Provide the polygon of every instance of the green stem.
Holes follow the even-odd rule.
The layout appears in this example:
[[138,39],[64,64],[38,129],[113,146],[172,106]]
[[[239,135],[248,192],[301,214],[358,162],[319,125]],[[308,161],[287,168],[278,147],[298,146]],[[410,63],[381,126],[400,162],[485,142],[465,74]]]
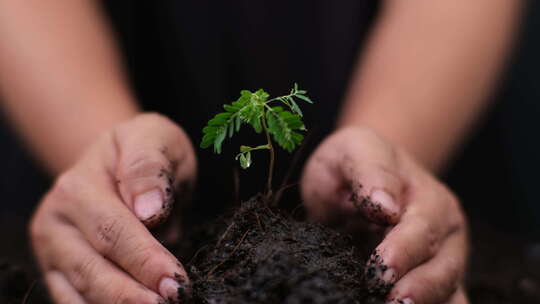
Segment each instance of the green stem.
[[269,144],[264,144],[266,145],[261,145],[254,147],[249,147],[249,149],[245,151],[241,151],[244,152],[259,150],[265,149],[269,149],[271,148],[267,145]]
[[267,181],[267,198],[269,199],[272,194],[272,181],[274,164],[275,154],[270,135],[266,124],[266,120],[264,116],[262,118],[262,123],[264,131],[266,135],[268,148],[270,153],[269,172],[268,178]]

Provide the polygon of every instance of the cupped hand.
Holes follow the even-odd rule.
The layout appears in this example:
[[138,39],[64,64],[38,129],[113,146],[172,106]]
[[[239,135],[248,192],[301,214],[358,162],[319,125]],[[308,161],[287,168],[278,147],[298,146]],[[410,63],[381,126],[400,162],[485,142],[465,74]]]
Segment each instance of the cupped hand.
[[60,176],[42,201],[32,220],[31,227],[32,245],[53,300],[57,303],[77,304],[82,303],[178,303],[189,291],[189,281],[181,263],[155,239],[147,228],[160,222],[169,214],[173,201],[173,193],[188,192],[196,176],[196,160],[192,146],[186,134],[170,120],[156,114],[143,114],[105,133],[96,143],[92,145],[76,164]]
[[302,194],[311,219],[327,222],[338,222],[351,228],[361,222],[367,222],[372,227],[385,227],[384,239],[376,248],[367,263],[364,276],[371,291],[382,293],[390,291],[387,297],[388,303],[414,304],[462,304],[468,302],[461,286],[467,258],[467,240],[466,221],[455,196],[428,172],[418,164],[403,150],[393,147],[369,129],[361,127],[349,127],[338,130],[323,141],[308,161],[302,179]]

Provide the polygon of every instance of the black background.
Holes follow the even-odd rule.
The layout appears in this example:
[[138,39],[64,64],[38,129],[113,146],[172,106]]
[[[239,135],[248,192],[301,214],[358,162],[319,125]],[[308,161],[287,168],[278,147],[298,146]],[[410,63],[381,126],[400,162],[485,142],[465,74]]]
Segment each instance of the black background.
[[[332,124],[331,117],[336,110],[328,101],[340,99],[344,88],[349,67],[346,63],[353,59],[355,48],[362,41],[351,38],[338,56],[344,62],[333,65],[322,63],[315,72],[334,72],[336,79],[325,79],[329,84],[338,84],[327,90],[318,90],[316,76],[321,77],[320,73],[297,71],[295,67],[305,67],[310,61],[325,55],[325,50],[315,46],[326,43],[319,36],[305,37],[294,48],[286,49],[273,48],[265,39],[278,41],[284,37],[272,37],[273,26],[256,24],[257,20],[244,20],[240,23],[234,23],[212,38],[215,29],[205,28],[206,21],[219,19],[223,15],[234,18],[238,12],[230,11],[224,6],[219,9],[206,7],[206,0],[191,4],[193,11],[199,10],[207,19],[199,20],[197,35],[160,31],[164,28],[185,30],[186,26],[172,26],[169,20],[183,20],[180,15],[168,20],[161,15],[166,10],[180,14],[185,11],[173,10],[169,7],[134,2],[120,4],[110,1],[107,6],[125,54],[126,64],[140,100],[147,109],[173,114],[178,121],[186,121],[188,116],[193,130],[199,129],[206,117],[218,110],[217,105],[235,98],[239,89],[256,89],[260,83],[271,83],[270,92],[285,92],[294,79],[306,85],[313,96],[323,100],[323,117],[314,112],[308,126],[313,125],[314,139],[310,139],[305,150],[309,151]],[[443,178],[459,196],[471,220],[488,222],[501,230],[537,238],[540,232],[540,205],[537,197],[540,151],[538,119],[540,112],[540,88],[538,74],[540,67],[540,5],[539,1],[530,1],[519,40],[499,88],[494,95],[491,107],[455,158],[453,163]],[[4,117],[0,122],[0,219],[4,228],[0,234],[1,244],[10,246],[10,240],[25,238],[24,228],[11,224],[13,218],[25,219],[29,216],[51,181],[32,159]],[[199,151],[201,162],[202,181],[210,181],[198,187],[208,193],[208,188],[219,187],[229,190],[228,197],[232,198],[232,178],[234,162],[222,160],[233,155],[234,150],[218,159],[207,151]],[[240,26],[250,35],[266,38],[259,40],[255,39],[256,50],[267,50],[275,61],[258,62],[256,55],[238,57],[235,47],[241,48],[245,43],[240,35],[233,39],[234,43],[222,44],[219,39],[238,29],[234,26]],[[353,4],[354,1],[343,1],[349,5],[365,5],[366,14],[358,21],[345,19],[333,24],[324,37],[333,37],[341,28],[356,26],[361,35],[369,24],[371,8],[366,4]],[[244,68],[252,66],[265,70],[288,68],[281,82],[265,78],[262,72],[252,79]],[[262,189],[251,181],[263,171],[255,169],[254,173],[242,173],[241,178],[244,198],[252,194],[249,189]],[[283,62],[282,53],[294,53],[300,63]],[[208,60],[193,62],[186,56],[190,52],[201,52],[200,57]],[[289,9],[293,12],[313,8],[313,15],[325,7],[312,8],[299,5]],[[167,44],[170,35],[180,36],[190,40]],[[222,161],[229,170],[218,173],[212,167]],[[182,107],[186,110],[178,111],[178,99],[195,105]],[[250,10],[261,9],[248,1],[240,1]],[[301,27],[303,23],[294,23],[294,16],[291,12],[288,23]],[[280,33],[296,34],[289,28],[281,28]],[[163,59],[177,56],[184,59],[173,62]],[[196,49],[185,51],[186,45],[200,45]],[[219,43],[210,48],[200,47],[206,43]],[[193,131],[191,135],[197,143],[199,134]],[[154,100],[168,101],[156,106]],[[199,71],[214,71],[201,76]],[[256,26],[258,30],[252,33],[248,30]],[[168,56],[159,56],[160,52],[166,52]],[[312,79],[301,76],[313,74]],[[217,173],[225,176],[216,179]],[[253,27],[243,27],[251,22]],[[203,211],[208,206],[200,205]]]

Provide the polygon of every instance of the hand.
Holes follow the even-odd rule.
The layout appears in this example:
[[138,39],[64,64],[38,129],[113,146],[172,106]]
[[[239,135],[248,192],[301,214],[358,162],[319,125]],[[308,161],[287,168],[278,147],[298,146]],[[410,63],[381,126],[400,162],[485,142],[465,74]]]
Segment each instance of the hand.
[[351,227],[364,220],[371,225],[387,227],[383,241],[376,248],[366,265],[365,277],[371,291],[383,293],[389,291],[388,303],[417,304],[468,303],[461,285],[466,263],[467,249],[466,223],[458,201],[452,193],[401,149],[393,147],[369,129],[358,127],[347,127],[339,130],[324,140],[308,161],[302,179],[302,193],[310,218],[328,223],[337,220]]
[[147,228],[160,222],[169,214],[173,201],[173,192],[188,192],[196,176],[196,160],[192,146],[186,134],[170,120],[155,114],[143,114],[130,121],[121,124],[100,138],[73,167],[62,174],[42,201],[31,222],[31,236],[33,247],[51,294],[56,303],[153,303],[177,303],[184,293],[189,291],[189,281],[180,262],[154,238]]

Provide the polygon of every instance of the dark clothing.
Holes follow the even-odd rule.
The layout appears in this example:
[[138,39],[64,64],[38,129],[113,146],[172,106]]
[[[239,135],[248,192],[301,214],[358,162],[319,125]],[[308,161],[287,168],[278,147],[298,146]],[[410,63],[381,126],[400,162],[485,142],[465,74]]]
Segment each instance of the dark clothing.
[[[160,1],[132,4],[131,20],[122,19],[126,12],[124,4],[116,11],[112,0],[112,19],[116,20],[135,86],[145,109],[164,113],[179,123],[189,134],[196,145],[200,142],[202,128],[208,119],[222,109],[222,104],[235,100],[242,89],[256,90],[262,87],[272,95],[285,95],[295,82],[308,91],[316,104],[303,107],[306,125],[309,130],[308,144],[301,154],[305,156],[322,137],[329,132],[337,115],[345,89],[362,41],[365,36],[376,9],[370,1],[347,0],[343,1],[250,1]],[[234,159],[240,144],[256,145],[264,143],[265,139],[245,129],[230,142],[225,141],[223,155],[213,155],[210,150],[197,150],[200,162],[200,192],[205,203],[216,199],[227,201],[232,199],[233,183],[233,170],[239,166]],[[254,166],[240,174],[240,191],[244,199],[264,189],[267,173],[268,156],[265,151],[254,154]],[[291,155],[280,150],[277,157],[276,187],[290,165]]]

